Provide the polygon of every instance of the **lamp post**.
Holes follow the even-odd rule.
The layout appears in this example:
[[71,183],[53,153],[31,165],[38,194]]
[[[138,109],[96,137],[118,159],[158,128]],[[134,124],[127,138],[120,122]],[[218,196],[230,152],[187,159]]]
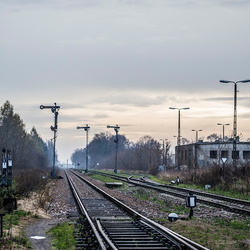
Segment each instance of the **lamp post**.
[[163,141],[163,148],[162,161],[163,167],[165,164],[165,157],[166,159],[165,155],[166,157],[165,152],[165,145],[164,141],[168,139],[159,139]]
[[54,133],[54,137],[53,140],[54,138],[53,151],[53,165],[51,175],[52,179],[56,178],[55,177],[55,153],[56,139],[56,135],[58,127],[57,125],[58,113],[58,112],[60,108],[60,106],[57,106],[55,102],[54,105],[55,106],[48,106],[40,105],[40,109],[51,109],[51,112],[54,113],[54,126],[52,126],[50,127],[51,131],[55,132]]
[[196,132],[196,142],[198,142],[198,132],[203,130],[199,129],[201,130],[195,130],[193,129],[191,130]]
[[77,129],[84,129],[86,132],[86,168],[85,173],[88,173],[88,132],[90,128],[87,123],[86,126],[83,127],[79,127],[78,125]]
[[223,141],[224,143],[225,132],[225,128],[224,127],[227,125],[231,125],[229,123],[225,124],[219,123],[216,124],[218,125],[222,125],[223,126],[223,135],[222,139],[223,137]]
[[107,128],[114,128],[114,129],[116,133],[116,139],[114,141],[116,144],[116,150],[115,163],[115,167],[114,172],[117,173],[117,162],[118,148],[118,143],[119,139],[118,136],[118,132],[120,128],[118,125],[114,126],[107,125]]
[[193,129],[191,130],[196,132],[196,143],[194,145],[195,149],[194,164],[195,168],[194,177],[195,183],[196,181],[197,172],[198,164],[197,153],[198,143],[197,145],[198,139],[198,132],[203,130],[199,129],[201,130],[195,130]]
[[237,128],[237,83],[245,83],[250,82],[250,79],[245,79],[247,80],[236,81],[224,80],[220,80],[221,83],[233,83],[234,85],[234,111],[233,128],[233,165],[236,169],[236,146]]
[[186,110],[190,109],[189,107],[181,108],[169,107],[169,109],[176,110],[178,110],[178,129],[177,144],[177,165],[180,170],[180,168],[179,163],[180,165],[179,152],[180,140],[181,136],[180,123],[180,111],[182,110]]

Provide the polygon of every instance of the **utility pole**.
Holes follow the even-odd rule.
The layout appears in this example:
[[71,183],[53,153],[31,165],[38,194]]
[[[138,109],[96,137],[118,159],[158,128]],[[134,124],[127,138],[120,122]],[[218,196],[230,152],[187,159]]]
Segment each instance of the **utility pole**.
[[177,152],[177,166],[179,171],[180,169],[181,162],[180,159],[180,146],[181,134],[180,119],[180,115],[181,117],[180,112],[182,110],[187,110],[191,108],[187,107],[183,108],[169,107],[169,109],[174,110],[178,110],[178,129],[177,144],[177,148],[176,146]]
[[233,150],[232,154],[233,158],[233,165],[236,170],[236,162],[237,154],[236,156],[237,135],[237,91],[237,84],[240,83],[246,83],[250,82],[250,79],[245,79],[247,80],[235,81],[237,82],[233,81],[225,80],[220,80],[221,83],[233,83],[234,85],[234,107],[233,124]]

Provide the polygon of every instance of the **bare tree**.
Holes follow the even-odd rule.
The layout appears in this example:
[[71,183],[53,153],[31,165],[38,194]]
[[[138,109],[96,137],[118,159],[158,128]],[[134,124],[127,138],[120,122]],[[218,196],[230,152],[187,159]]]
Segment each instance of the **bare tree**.
[[215,133],[213,133],[207,136],[207,140],[210,140],[208,141],[213,142],[217,140],[220,140],[220,137]]

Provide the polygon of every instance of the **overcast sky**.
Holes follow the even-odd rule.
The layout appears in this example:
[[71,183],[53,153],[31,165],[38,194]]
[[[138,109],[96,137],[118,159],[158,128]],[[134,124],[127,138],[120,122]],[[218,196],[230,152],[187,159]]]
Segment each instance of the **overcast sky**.
[[[177,131],[177,110],[169,110],[169,107],[190,107],[190,110],[181,111],[181,135],[190,140],[195,140],[195,134],[191,129],[203,129],[198,136],[205,137],[212,133],[222,134],[222,128],[217,123],[231,123],[226,129],[226,136],[233,131],[233,84],[223,84],[218,81],[222,79],[237,81],[250,78],[250,39],[249,24],[250,0],[38,0],[0,0],[0,95],[2,104],[8,99],[26,124],[28,132],[34,125],[44,141],[54,137],[49,127],[53,124],[53,115],[50,110],[39,110],[40,105],[52,105],[56,102],[60,106],[59,115],[57,149],[61,162],[66,162],[76,148],[85,148],[85,130],[76,130],[77,126],[90,125],[89,140],[97,133],[108,131],[115,132],[105,126],[118,124],[121,128],[119,133],[124,134],[129,140],[134,141],[147,134],[157,139],[168,138],[175,147]],[[250,135],[250,114],[249,110],[250,96],[250,84],[239,83],[238,88],[238,130],[246,140]]]

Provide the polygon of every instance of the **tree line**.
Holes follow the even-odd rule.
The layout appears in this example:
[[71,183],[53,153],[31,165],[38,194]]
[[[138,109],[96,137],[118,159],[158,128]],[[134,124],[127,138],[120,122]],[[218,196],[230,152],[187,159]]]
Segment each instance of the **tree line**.
[[36,185],[42,183],[42,176],[45,175],[48,170],[49,160],[49,152],[48,145],[42,139],[39,135],[35,127],[32,128],[30,132],[26,131],[24,122],[23,121],[18,114],[14,112],[14,108],[9,101],[6,101],[0,109],[0,150],[6,149],[7,150],[11,150],[13,165],[13,178],[21,193],[25,192],[29,189],[35,188]]
[[[118,135],[118,155],[117,168],[121,170],[131,170],[146,171],[152,173],[158,173],[160,165],[166,165],[169,160],[170,142],[166,140],[164,142],[164,147],[160,142],[156,140],[152,137],[148,135],[143,136],[136,142],[131,142],[127,139],[125,135]],[[103,133],[95,134],[92,140],[88,145],[89,167],[93,169],[110,169],[114,168],[115,162],[116,147],[115,140],[115,136],[107,132]],[[71,156],[71,160],[74,165],[85,169],[86,149],[76,149]]]

